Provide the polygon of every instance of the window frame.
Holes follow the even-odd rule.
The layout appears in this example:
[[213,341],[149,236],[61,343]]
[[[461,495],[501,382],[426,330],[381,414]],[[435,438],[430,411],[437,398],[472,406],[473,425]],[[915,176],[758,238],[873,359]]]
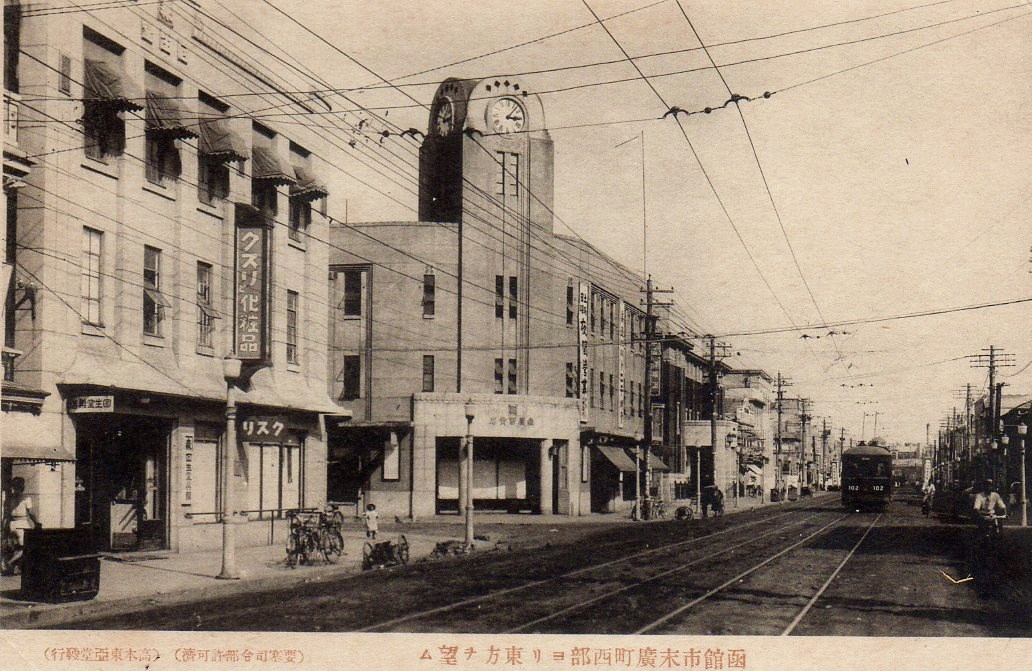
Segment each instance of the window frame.
[[425,318],[434,318],[436,313],[436,275],[432,273],[424,273],[423,278],[422,315]]
[[299,293],[288,289],[286,303],[286,332],[285,336],[286,348],[286,360],[288,364],[296,365],[300,365],[298,328],[299,324],[300,297]]
[[351,401],[361,399],[362,383],[361,385],[362,372],[361,355],[354,355],[348,354],[342,356],[341,375],[342,388],[340,393],[339,400],[344,401]]
[[[155,337],[162,337],[162,325],[165,319],[165,309],[169,304],[161,292],[161,269],[162,249],[148,245],[144,245],[143,282],[143,331],[144,335]],[[148,331],[148,324],[149,320],[153,320],[153,329]],[[148,266],[153,260],[153,267]],[[148,310],[148,302],[151,306]]]
[[212,300],[213,290],[213,265],[203,261],[197,261],[196,270],[196,288],[198,313],[197,322],[198,329],[197,336],[197,346],[209,350],[214,348],[215,321],[216,317]]
[[[83,226],[83,234],[82,245],[90,249],[82,249],[82,257],[80,265],[80,273],[81,279],[80,292],[82,314],[80,314],[82,323],[99,327],[103,327],[103,231],[87,226]],[[96,306],[96,319],[91,319],[92,314],[87,305]],[[96,286],[96,297],[93,296],[91,280],[95,280]],[[94,255],[92,249],[94,239],[97,244],[97,251]],[[92,262],[95,258],[96,266],[94,270]],[[84,288],[89,294],[84,294]],[[91,261],[88,265],[87,260]]]
[[423,355],[422,360],[422,392],[427,393],[435,392],[435,359],[434,355]]
[[343,297],[341,302],[342,314],[345,317],[362,317],[363,297],[362,287],[364,271],[360,269],[352,269],[343,269]]

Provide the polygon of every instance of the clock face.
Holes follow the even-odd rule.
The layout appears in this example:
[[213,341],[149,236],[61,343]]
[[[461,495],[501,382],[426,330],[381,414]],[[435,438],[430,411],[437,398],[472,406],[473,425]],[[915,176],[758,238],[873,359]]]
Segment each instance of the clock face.
[[526,119],[524,111],[518,102],[510,98],[501,98],[493,103],[489,112],[489,121],[494,131],[498,133],[508,133],[519,132],[525,127]]
[[435,128],[437,133],[442,136],[448,135],[453,130],[455,121],[454,116],[454,107],[451,101],[446,98],[441,98],[438,104],[434,117]]

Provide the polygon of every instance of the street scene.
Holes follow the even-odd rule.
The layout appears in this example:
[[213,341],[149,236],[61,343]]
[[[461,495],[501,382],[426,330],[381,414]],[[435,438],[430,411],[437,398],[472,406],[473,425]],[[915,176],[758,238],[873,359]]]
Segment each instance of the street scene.
[[[405,663],[455,666],[760,668],[756,652],[717,643],[760,636],[1032,640],[1032,555],[1027,478],[1032,469],[1032,262],[1029,4],[1004,0],[885,0],[747,3],[673,0],[546,0],[484,3],[245,0],[4,1],[4,328],[0,478],[3,492],[1,626],[41,642],[42,632],[334,633],[359,641],[394,640],[373,634],[496,636],[511,643],[509,655],[434,640]],[[636,641],[616,659],[602,648],[515,648],[556,635]],[[241,662],[238,653],[147,649],[115,661]],[[112,652],[64,643],[45,648],[37,662],[111,662]],[[263,652],[262,663],[304,663],[301,648]],[[707,648],[669,646],[664,660],[643,642],[711,641]]]

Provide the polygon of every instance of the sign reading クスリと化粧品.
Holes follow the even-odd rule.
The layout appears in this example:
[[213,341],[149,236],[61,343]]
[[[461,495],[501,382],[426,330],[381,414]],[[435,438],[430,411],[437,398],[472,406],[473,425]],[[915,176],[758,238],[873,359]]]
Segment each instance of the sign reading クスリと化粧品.
[[261,221],[245,221],[238,221],[236,232],[235,338],[234,345],[236,357],[244,361],[256,362],[265,360],[268,349],[266,341],[267,301],[265,288],[268,264],[266,238],[268,231]]

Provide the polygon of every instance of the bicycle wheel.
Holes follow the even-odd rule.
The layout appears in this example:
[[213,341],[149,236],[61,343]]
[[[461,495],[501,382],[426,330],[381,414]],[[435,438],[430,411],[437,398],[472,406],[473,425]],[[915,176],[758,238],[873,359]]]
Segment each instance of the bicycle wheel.
[[321,535],[322,537],[322,552],[327,562],[334,563],[343,554],[344,544],[343,538],[339,531],[331,528],[323,531]]
[[299,544],[297,534],[292,530],[287,537],[286,548],[286,565],[292,569],[298,562],[300,557],[299,548]]
[[363,547],[363,555],[362,566],[363,570],[368,570],[372,568],[373,564],[372,556],[373,554],[373,547],[370,542],[366,541]]
[[301,537],[298,544],[299,562],[308,565],[312,565],[312,558],[318,551],[318,546],[311,531],[306,529],[302,533]]

